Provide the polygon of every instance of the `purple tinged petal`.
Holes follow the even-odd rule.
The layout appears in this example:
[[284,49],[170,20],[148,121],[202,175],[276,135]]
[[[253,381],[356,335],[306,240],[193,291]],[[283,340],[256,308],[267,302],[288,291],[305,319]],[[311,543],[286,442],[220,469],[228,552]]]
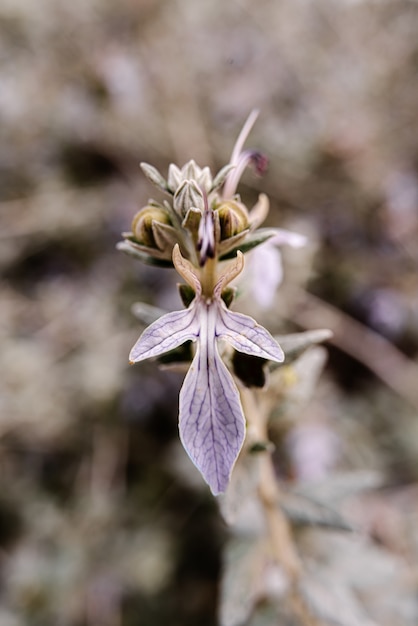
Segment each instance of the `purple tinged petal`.
[[229,198],[233,196],[236,190],[239,180],[246,165],[241,157],[243,146],[258,116],[259,111],[255,109],[249,115],[242,129],[234,146],[230,160],[230,164],[234,165],[235,167],[228,175],[225,181],[224,188],[222,194],[222,198]]
[[279,362],[284,361],[284,354],[280,346],[268,331],[249,316],[239,313],[233,312],[228,310],[224,303],[221,300],[217,305],[218,312],[216,326],[216,338],[225,340],[229,343],[237,350],[241,352],[262,358]]
[[238,137],[234,146],[230,161],[234,165],[236,165],[243,148],[243,146],[259,114],[259,110],[254,108],[249,115]]
[[188,340],[196,340],[199,334],[199,321],[196,315],[196,310],[193,303],[188,309],[172,312],[163,316],[146,328],[130,352],[129,359],[131,364],[152,357],[160,355],[179,346]]
[[238,390],[231,375],[219,355],[215,341],[215,326],[217,311],[216,307],[202,303],[200,312],[201,326],[200,339],[196,354],[186,377],[180,393],[179,427],[181,440],[190,457],[201,473],[215,495],[225,491],[234,465],[243,443],[245,434],[245,424]]

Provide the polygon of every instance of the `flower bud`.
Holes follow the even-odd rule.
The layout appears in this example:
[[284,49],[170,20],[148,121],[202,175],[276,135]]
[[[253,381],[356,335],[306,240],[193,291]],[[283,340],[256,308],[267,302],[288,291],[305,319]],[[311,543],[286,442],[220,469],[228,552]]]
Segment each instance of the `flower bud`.
[[136,240],[143,245],[150,247],[158,247],[156,243],[152,226],[154,222],[165,224],[170,224],[170,219],[168,213],[162,208],[151,206],[147,206],[142,209],[134,216],[132,224],[132,231]]
[[216,209],[219,217],[221,232],[221,240],[227,239],[249,228],[248,215],[247,211],[243,205],[235,201],[230,201],[224,202]]
[[194,180],[184,180],[177,190],[174,196],[173,206],[178,214],[184,217],[190,208],[196,208],[203,211],[204,207],[204,197],[202,191]]

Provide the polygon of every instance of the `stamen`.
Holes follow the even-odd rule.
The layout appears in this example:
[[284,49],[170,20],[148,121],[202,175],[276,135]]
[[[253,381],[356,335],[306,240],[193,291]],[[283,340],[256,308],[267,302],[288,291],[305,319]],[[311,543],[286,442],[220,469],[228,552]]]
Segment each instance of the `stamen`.
[[235,169],[231,171],[226,180],[222,194],[224,198],[230,198],[234,195],[240,179],[244,171],[248,165],[252,165],[258,175],[264,174],[267,168],[268,160],[264,154],[255,150],[249,149],[242,152],[239,156]]

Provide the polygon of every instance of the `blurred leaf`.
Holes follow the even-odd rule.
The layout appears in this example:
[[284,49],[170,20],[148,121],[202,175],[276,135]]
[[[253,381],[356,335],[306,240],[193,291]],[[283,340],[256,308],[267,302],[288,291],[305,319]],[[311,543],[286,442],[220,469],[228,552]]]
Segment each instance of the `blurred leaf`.
[[313,500],[325,506],[335,505],[343,499],[367,490],[379,488],[384,484],[384,478],[382,474],[375,471],[361,470],[344,473],[335,473],[322,480],[308,483],[299,483],[292,488],[293,493]]
[[281,417],[284,413],[291,420],[295,415],[299,416],[302,409],[306,407],[316,392],[318,381],[326,361],[327,353],[324,348],[314,346],[302,353],[291,365],[278,368],[271,373],[271,381],[267,391],[273,398],[276,393],[281,401],[277,409]]
[[280,610],[277,605],[266,601],[265,601],[257,606],[252,617],[246,626],[299,626],[293,617],[289,613],[285,614],[280,606]]
[[220,612],[220,626],[239,626],[245,623],[250,615],[257,598],[259,582],[266,556],[265,549],[265,539],[246,537],[232,537],[227,544],[224,553],[223,570],[221,582]]
[[319,329],[312,331],[308,331],[292,334],[275,336],[276,341],[280,344],[285,354],[285,359],[284,363],[269,363],[269,369],[273,370],[283,365],[287,365],[291,363],[310,347],[314,345],[328,340],[332,335],[332,331],[325,329]]
[[298,526],[315,526],[337,530],[347,531],[351,531],[355,530],[352,524],[349,523],[339,512],[309,496],[299,497],[290,491],[285,493],[281,503],[281,507],[291,522]]
[[137,319],[141,321],[145,325],[149,325],[158,319],[167,312],[164,310],[149,304],[141,302],[138,302],[133,304],[131,308],[132,312]]
[[[237,256],[237,252],[240,251],[245,254],[246,253],[263,243],[275,235],[275,229],[270,229],[265,228],[263,229],[259,229],[245,237],[245,239],[242,244],[232,248],[226,252],[221,256],[221,260],[226,260],[234,258]],[[225,240],[222,244],[224,245],[231,243],[231,237],[229,240]],[[242,236],[242,233],[235,236],[237,238]]]
[[120,251],[147,264],[162,267],[173,268],[173,263],[169,260],[161,257],[165,256],[157,250],[149,249],[151,254],[148,254],[145,248],[128,240],[117,243],[116,248]]
[[332,580],[326,579],[317,571],[312,575],[307,577],[303,580],[302,587],[303,592],[312,611],[319,619],[330,625],[341,626],[378,626],[378,624],[369,618],[352,590],[334,578]]

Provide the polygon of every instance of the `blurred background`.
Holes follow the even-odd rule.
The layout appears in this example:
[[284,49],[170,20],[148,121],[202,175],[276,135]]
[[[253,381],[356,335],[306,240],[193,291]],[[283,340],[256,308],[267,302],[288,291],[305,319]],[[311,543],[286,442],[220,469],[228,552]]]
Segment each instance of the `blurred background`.
[[[183,375],[158,369],[154,362],[129,367],[126,356],[143,328],[130,309],[138,299],[168,310],[180,308],[174,272],[142,265],[114,250],[122,231],[129,230],[133,214],[151,198],[160,199],[138,168],[144,160],[166,172],[170,161],[182,165],[191,158],[215,171],[227,162],[237,134],[252,108],[262,111],[248,143],[269,157],[269,172],[262,180],[247,172],[239,191],[250,206],[261,190],[271,197],[269,223],[309,235],[310,242],[304,250],[284,250],[286,281],[271,311],[253,311],[276,334],[329,326],[334,332],[326,369],[283,453],[289,457],[278,465],[284,477],[318,478],[333,470],[373,470],[383,476],[384,486],[352,509],[352,515],[395,562],[416,578],[418,557],[418,82],[418,5],[416,1],[305,0],[216,0],[196,2],[189,0],[0,0],[0,568],[0,625],[5,626],[178,626],[215,625],[222,551],[228,531],[209,492],[187,458],[177,439],[177,396]],[[407,589],[416,596],[416,586],[400,576],[393,605],[403,613],[398,624],[415,624]]]

